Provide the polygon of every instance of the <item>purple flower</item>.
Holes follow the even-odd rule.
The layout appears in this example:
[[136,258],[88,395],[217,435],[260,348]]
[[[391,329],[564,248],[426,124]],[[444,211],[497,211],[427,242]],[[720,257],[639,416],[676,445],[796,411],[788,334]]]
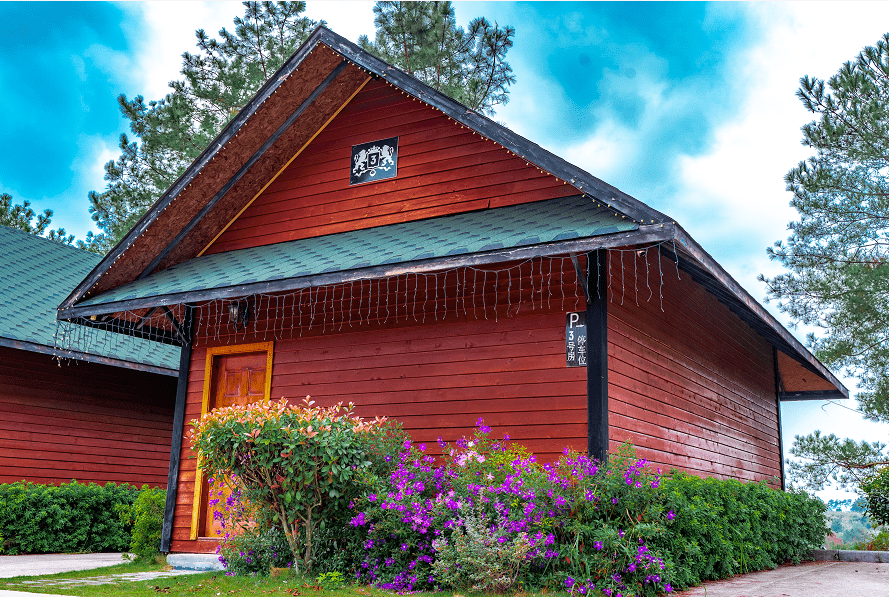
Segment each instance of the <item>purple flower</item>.
[[595,549],[600,551],[603,550],[603,544],[601,541],[598,541],[594,542],[594,547]]
[[673,592],[672,591],[673,589],[669,582],[664,585],[664,588],[667,593]]
[[675,516],[674,511],[671,509],[667,514],[667,519],[669,520],[673,520]]

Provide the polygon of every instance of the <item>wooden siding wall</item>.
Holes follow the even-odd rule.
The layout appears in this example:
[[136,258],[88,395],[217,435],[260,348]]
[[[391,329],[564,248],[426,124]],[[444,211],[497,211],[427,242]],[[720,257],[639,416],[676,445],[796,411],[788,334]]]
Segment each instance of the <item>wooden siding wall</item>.
[[[526,283],[521,310],[512,316],[476,320],[451,310],[437,322],[428,316],[426,323],[378,322],[348,330],[322,333],[318,326],[295,339],[250,333],[235,340],[206,329],[193,355],[185,422],[200,416],[206,346],[229,342],[246,343],[275,338],[271,398],[300,400],[309,394],[317,403],[355,402],[360,415],[398,418],[417,441],[425,442],[434,453],[438,436],[450,441],[472,433],[476,420],[482,416],[496,435],[508,434],[546,460],[555,460],[565,446],[586,450],[586,369],[565,367],[564,342],[565,311],[560,301],[530,309],[530,285]],[[685,277],[678,281],[672,263],[664,259],[663,313],[661,309],[656,252],[650,251],[648,285],[644,277],[645,262],[625,251],[626,273],[622,275],[618,258],[613,257],[609,306],[610,412],[612,450],[628,440],[655,466],[681,468],[700,475],[756,479],[778,475],[777,428],[771,348],[709,294]],[[196,463],[185,438],[172,548],[181,552],[213,552],[215,541],[188,541]],[[573,301],[567,301],[566,310],[574,309]],[[634,286],[640,294],[637,308]],[[574,281],[568,270],[564,279]],[[485,296],[493,297],[493,285]]]
[[76,479],[80,482],[145,484],[166,487],[168,473],[176,379],[172,377],[88,362],[63,363],[60,368],[50,355],[0,347],[0,484],[24,480],[37,483],[60,484]]
[[[498,207],[577,194],[576,189],[539,170],[495,144],[450,121],[444,114],[404,95],[383,81],[375,81],[368,84],[306,149],[211,246],[207,254],[415,220],[492,207]],[[349,187],[351,145],[399,136],[398,177],[391,180]]]
[[[675,264],[653,250],[648,254],[649,281],[645,281],[646,262],[631,251],[623,251],[624,268],[622,272],[619,254],[612,252],[611,301],[609,306],[609,397],[611,450],[627,440],[637,446],[639,455],[662,467],[676,467],[698,475],[760,480],[780,476],[780,459],[772,348],[726,307],[683,272],[678,280]],[[662,303],[657,280],[663,270]]]

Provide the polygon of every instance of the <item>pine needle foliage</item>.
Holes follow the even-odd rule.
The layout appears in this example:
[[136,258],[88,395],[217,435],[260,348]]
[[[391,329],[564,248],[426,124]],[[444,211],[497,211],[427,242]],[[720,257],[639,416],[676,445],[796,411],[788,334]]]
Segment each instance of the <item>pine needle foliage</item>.
[[501,27],[483,17],[473,18],[466,29],[457,26],[454,8],[451,2],[422,1],[418,2],[380,1],[374,7],[376,35],[372,42],[366,35],[359,38],[359,46],[435,89],[451,97],[473,110],[487,114],[494,114],[494,107],[508,103],[508,87],[516,80],[510,65],[504,60],[508,50],[512,47],[515,30],[509,25]]
[[[40,215],[31,208],[31,202],[25,199],[22,204],[14,204],[12,195],[3,192],[0,196],[0,225],[11,227],[37,236],[41,236],[62,244],[71,245],[74,241],[74,235],[67,234],[64,228],[48,230],[54,211],[46,208]],[[87,248],[81,240],[76,244],[81,248]]]
[[120,156],[105,165],[106,190],[89,192],[90,214],[102,232],[98,235],[88,234],[87,243],[100,252],[107,252],[136,224],[145,212],[182,173],[256,93],[262,85],[293,53],[319,23],[305,16],[305,1],[292,2],[244,2],[244,15],[234,19],[234,29],[221,29],[218,38],[211,37],[202,29],[196,31],[197,53],[183,53],[181,79],[170,81],[171,92],[160,100],[146,101],[142,95],[131,99],[122,94],[117,98],[121,112],[128,121],[132,137],[122,133],[119,144]]
[[[791,204],[799,213],[799,219],[788,224],[789,238],[769,249],[769,255],[789,270],[766,281],[769,295],[794,321],[819,328],[822,333],[808,336],[816,355],[828,366],[840,368],[860,380],[859,410],[866,419],[889,423],[889,33],[873,46],[866,47],[827,81],[803,76],[797,96],[815,119],[802,127],[802,144],[815,153],[785,174],[786,187],[794,195]],[[796,439],[790,453],[809,462],[790,464],[790,477],[817,489],[833,481],[841,486],[856,487],[870,469],[888,463],[885,443],[856,442],[818,433]]]

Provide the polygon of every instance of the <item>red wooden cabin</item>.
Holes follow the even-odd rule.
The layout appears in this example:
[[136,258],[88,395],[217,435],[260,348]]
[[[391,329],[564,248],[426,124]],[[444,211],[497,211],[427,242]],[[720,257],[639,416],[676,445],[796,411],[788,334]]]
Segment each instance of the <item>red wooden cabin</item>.
[[[567,446],[599,456],[628,440],[653,464],[712,476],[759,479],[782,476],[779,400],[846,396],[843,385],[745,291],[672,219],[426,86],[324,28],[319,28],[133,229],[60,306],[58,317],[68,324],[159,338],[184,347],[177,402],[177,437],[183,438],[189,422],[218,405],[264,398],[312,398],[321,403],[354,402],[360,415],[397,417],[418,441],[453,440],[471,432],[478,418],[551,460]],[[202,493],[203,483],[186,438],[169,469],[179,482],[169,496],[163,548],[175,552],[212,552],[216,546]],[[584,313],[588,342],[586,366],[567,367],[566,317]]]
[[119,336],[110,343],[91,346],[89,352],[65,346],[64,339],[56,349],[56,305],[100,261],[100,256],[0,225],[0,280],[4,281],[0,303],[0,483],[23,481],[52,484],[79,482],[147,484],[164,487],[167,483],[176,383],[176,348],[152,348]]

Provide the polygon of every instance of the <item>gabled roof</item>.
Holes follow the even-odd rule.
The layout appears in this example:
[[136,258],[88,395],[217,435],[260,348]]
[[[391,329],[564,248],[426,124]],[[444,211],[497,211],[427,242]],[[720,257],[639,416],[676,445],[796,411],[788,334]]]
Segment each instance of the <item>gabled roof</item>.
[[475,112],[382,61],[324,27],[319,27],[133,228],[61,305],[64,310],[89,295],[108,290],[197,256],[293,157],[293,148],[303,146],[373,77],[381,78],[528,161],[641,224],[668,222],[669,218],[486,117]]
[[124,337],[97,348],[94,354],[75,353],[55,350],[55,335],[57,330],[56,305],[100,260],[99,256],[6,226],[0,226],[0,285],[4,289],[0,295],[0,346],[104,363],[124,367],[175,375],[178,368],[178,350],[168,346],[158,346],[155,351],[137,351],[143,341],[134,342]]
[[[580,193],[628,218],[637,230],[621,240],[624,246],[647,242],[654,234],[661,241],[666,233],[677,242],[680,267],[691,273],[693,277],[779,350],[792,357],[801,367],[830,382],[839,395],[849,395],[845,387],[794,337],[668,216],[664,215],[482,115],[475,112],[364,51],[342,37],[320,26],[157,202],[115,248],[83,280],[59,307],[58,318],[65,319],[89,314],[113,297],[152,295],[164,287],[148,290],[153,284],[169,278],[170,289],[175,286],[174,278],[187,269],[173,267],[193,259],[187,268],[204,267],[212,261],[197,257],[246,208],[372,78],[379,78],[441,112],[461,126],[467,127],[576,189]],[[157,273],[171,269],[166,278]],[[281,250],[268,248],[258,253]]]

